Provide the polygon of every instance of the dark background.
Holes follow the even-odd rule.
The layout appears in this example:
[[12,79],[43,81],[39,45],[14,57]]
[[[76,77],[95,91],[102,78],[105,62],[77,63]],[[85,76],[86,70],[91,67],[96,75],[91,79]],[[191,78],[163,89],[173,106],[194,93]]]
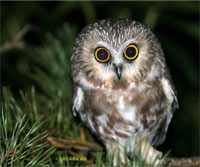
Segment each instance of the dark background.
[[103,2],[93,2],[89,1],[85,2],[69,2],[1,2],[1,46],[6,43],[11,41],[15,36],[25,25],[30,24],[37,26],[35,30],[28,32],[24,37],[25,49],[14,49],[8,52],[1,54],[1,86],[9,86],[11,90],[17,98],[19,89],[26,91],[33,85],[37,86],[35,80],[30,77],[32,73],[32,67],[38,64],[27,55],[33,50],[29,49],[45,44],[45,35],[57,31],[66,23],[73,26],[76,30],[76,34],[86,25],[98,19],[109,18],[129,18],[143,22],[152,28],[153,32],[156,34],[162,45],[168,66],[171,72],[174,83],[178,93],[179,109],[175,112],[174,117],[170,125],[165,143],[157,148],[163,151],[171,150],[172,156],[179,157],[199,155],[199,2],[148,2]]

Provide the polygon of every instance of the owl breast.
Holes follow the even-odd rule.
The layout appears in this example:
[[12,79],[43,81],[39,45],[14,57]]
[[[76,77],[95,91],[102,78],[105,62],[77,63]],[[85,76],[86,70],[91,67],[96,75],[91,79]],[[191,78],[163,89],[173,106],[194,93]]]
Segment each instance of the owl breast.
[[137,87],[123,90],[121,89],[112,90],[114,89],[102,89],[100,88],[96,89],[83,90],[84,94],[84,98],[83,105],[84,110],[82,110],[80,115],[82,120],[87,123],[89,127],[99,138],[105,142],[121,140],[128,140],[134,137],[139,134],[143,137],[149,136],[151,141],[155,135],[158,128],[163,120],[164,116],[162,115],[166,115],[165,109],[167,105],[165,95],[162,88],[161,83],[153,86],[147,84],[143,84]]

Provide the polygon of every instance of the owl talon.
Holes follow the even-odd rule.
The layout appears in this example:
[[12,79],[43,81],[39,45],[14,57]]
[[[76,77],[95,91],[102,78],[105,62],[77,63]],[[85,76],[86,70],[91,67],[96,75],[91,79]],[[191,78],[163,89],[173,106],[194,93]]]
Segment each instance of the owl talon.
[[147,140],[148,139],[142,139],[140,146],[140,148],[138,148],[135,150],[140,152],[142,157],[146,162],[147,164],[152,165],[156,167],[161,163],[160,157],[161,159],[162,157],[162,152],[156,150],[151,146]]
[[[113,143],[115,144],[110,145],[109,144],[107,149],[110,151],[112,150],[113,158],[113,165],[114,167],[118,166],[118,163],[120,163],[120,166],[125,166],[126,164],[125,160],[124,151],[123,147],[119,146],[120,145]],[[110,153],[111,155],[111,152]]]
[[153,164],[155,167],[162,167],[160,166],[161,164],[161,160],[160,159],[156,159]]

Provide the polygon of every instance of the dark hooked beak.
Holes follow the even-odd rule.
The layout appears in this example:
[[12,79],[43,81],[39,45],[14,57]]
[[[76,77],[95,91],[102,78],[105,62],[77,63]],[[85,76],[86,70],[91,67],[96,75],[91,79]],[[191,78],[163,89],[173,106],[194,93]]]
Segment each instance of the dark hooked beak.
[[114,68],[115,71],[119,80],[121,79],[122,69],[122,65],[120,63],[119,65],[113,64]]

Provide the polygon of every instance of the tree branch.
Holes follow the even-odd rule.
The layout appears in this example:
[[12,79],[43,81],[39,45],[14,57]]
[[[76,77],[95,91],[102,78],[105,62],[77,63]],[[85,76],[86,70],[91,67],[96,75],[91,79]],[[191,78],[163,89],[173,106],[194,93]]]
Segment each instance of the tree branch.
[[191,157],[187,158],[168,158],[164,161],[163,165],[166,167],[199,167],[200,165],[200,157]]
[[[103,147],[100,145],[96,143],[75,140],[70,137],[60,138],[52,137],[48,137],[47,140],[49,143],[55,147],[59,148],[68,149],[70,154],[73,156],[79,157],[82,156],[72,151],[72,149],[76,150],[78,152],[85,152],[92,151],[103,150]],[[199,167],[200,165],[200,157],[190,157],[188,158],[167,158],[163,163],[163,167]],[[95,161],[88,161],[89,166],[88,164],[86,167],[95,167],[95,164],[91,163]]]
[[49,143],[55,147],[59,148],[68,149],[73,149],[81,151],[88,151],[86,152],[91,151],[101,150],[103,149],[102,146],[98,145],[97,143],[87,142],[80,141],[72,139],[71,137],[59,138],[52,137],[48,137],[47,140]]
[[8,52],[14,49],[23,49],[24,47],[24,42],[22,41],[23,37],[27,34],[27,32],[36,28],[35,26],[28,24],[26,25],[21,29],[10,43],[8,43],[2,44],[4,45],[0,47],[0,54]]

